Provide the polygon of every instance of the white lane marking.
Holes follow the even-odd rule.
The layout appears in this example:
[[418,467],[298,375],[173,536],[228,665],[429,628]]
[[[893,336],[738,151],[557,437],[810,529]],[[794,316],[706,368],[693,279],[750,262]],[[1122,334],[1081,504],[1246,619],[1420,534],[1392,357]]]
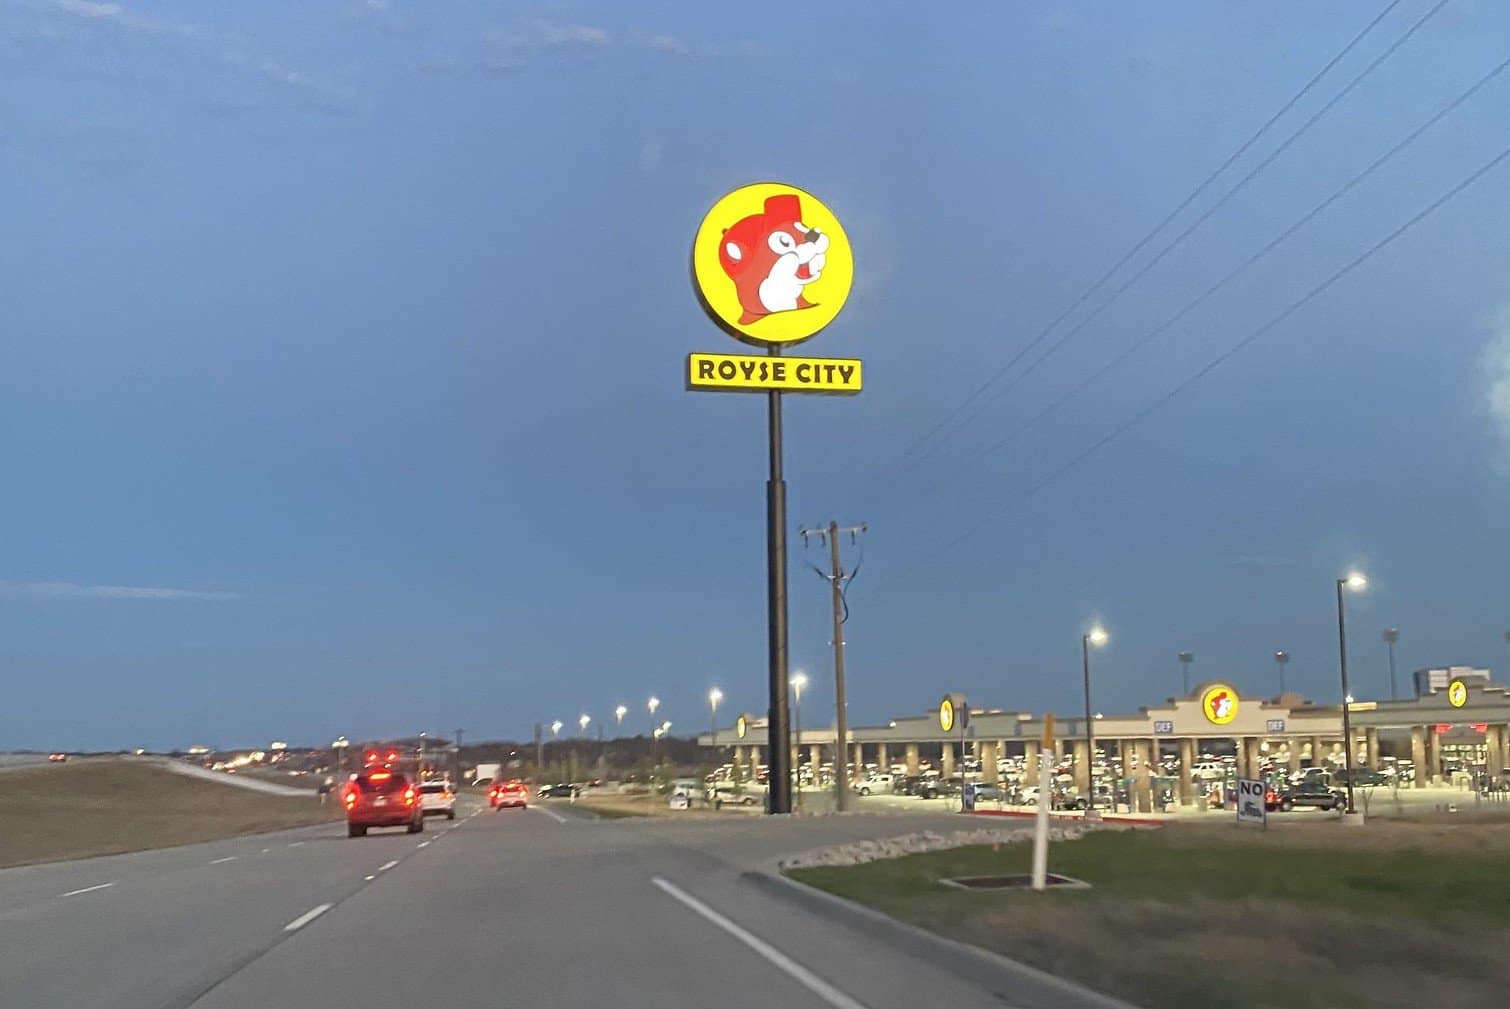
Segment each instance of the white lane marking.
[[334,905],[326,903],[317,906],[284,926],[284,932],[291,932],[303,927],[330,909]]
[[69,897],[100,890],[115,886],[114,881],[74,890],[65,893],[60,896],[64,897]]
[[364,881],[372,881],[377,877],[374,875],[364,875]]
[[542,806],[529,806],[525,808],[542,813],[563,824],[567,822],[567,818],[553,811]]
[[394,867],[398,864],[398,860],[391,860],[379,867],[378,872],[384,872]]
[[260,853],[265,854],[269,852],[271,850],[268,848],[263,848]]
[[237,856],[229,856],[213,860],[212,859],[211,865],[215,865],[220,864],[234,860],[236,860]]
[[868,1009],[864,1005],[819,977],[775,948],[663,878],[652,876],[652,883],[664,892],[740,941],[836,1009]]
[[417,848],[422,849],[430,845],[431,841],[420,842],[417,846]]
[[301,846],[305,843],[302,841],[290,842],[289,847],[294,847]]

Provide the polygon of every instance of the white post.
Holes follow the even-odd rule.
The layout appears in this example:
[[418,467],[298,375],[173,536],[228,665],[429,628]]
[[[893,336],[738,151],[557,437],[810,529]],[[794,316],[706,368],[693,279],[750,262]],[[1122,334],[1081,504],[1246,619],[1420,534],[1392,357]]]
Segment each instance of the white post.
[[1052,751],[1044,750],[1039,753],[1039,786],[1032,861],[1032,888],[1036,891],[1043,891],[1046,885],[1048,831],[1051,790],[1051,771],[1053,759]]

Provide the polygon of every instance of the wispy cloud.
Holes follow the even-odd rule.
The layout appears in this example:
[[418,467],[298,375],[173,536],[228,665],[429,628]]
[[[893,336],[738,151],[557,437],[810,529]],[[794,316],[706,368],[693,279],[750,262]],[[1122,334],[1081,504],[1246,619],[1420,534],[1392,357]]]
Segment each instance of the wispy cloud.
[[123,12],[123,8],[118,4],[89,2],[89,0],[58,0],[58,6],[63,10],[81,17],[92,19],[118,18]]
[[675,36],[664,34],[655,34],[639,37],[635,40],[653,50],[672,55],[688,55],[691,51],[687,44]]
[[554,48],[601,48],[607,46],[611,40],[609,33],[602,28],[580,24],[558,25],[537,21],[541,44]]
[[146,600],[191,601],[226,601],[240,598],[239,593],[142,586],[96,585],[57,581],[28,582],[0,581],[0,597],[12,598]]
[[1480,367],[1484,382],[1485,406],[1500,442],[1498,457],[1495,461],[1501,469],[1510,469],[1510,307],[1500,313],[1492,326],[1490,339],[1480,357]]

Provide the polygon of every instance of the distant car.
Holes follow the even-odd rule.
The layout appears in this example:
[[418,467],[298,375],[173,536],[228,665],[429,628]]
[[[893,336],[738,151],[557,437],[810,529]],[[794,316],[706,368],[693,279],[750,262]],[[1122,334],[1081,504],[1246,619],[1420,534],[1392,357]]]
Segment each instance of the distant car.
[[914,795],[917,789],[925,780],[921,775],[905,775],[893,778],[893,793],[900,795]]
[[976,802],[988,801],[997,802],[1002,801],[1003,793],[997,784],[980,781],[972,782],[973,795]]
[[1192,767],[1192,777],[1201,780],[1215,780],[1223,778],[1226,773],[1225,765],[1216,761],[1207,760],[1196,762]]
[[423,782],[419,789],[421,801],[422,816],[443,815],[449,820],[455,820],[455,794],[446,782]]
[[580,790],[577,786],[566,783],[560,783],[541,788],[537,793],[538,798],[575,798],[580,796]]
[[1288,811],[1298,806],[1308,806],[1331,810],[1342,809],[1346,804],[1346,798],[1344,793],[1316,780],[1304,780],[1278,796],[1278,809]]
[[498,783],[489,790],[489,798],[490,806],[495,809],[512,808],[526,808],[528,804],[529,790],[528,785],[524,782],[516,779]]
[[856,785],[856,791],[861,795],[867,796],[873,794],[892,794],[895,782],[893,775],[889,774],[878,774],[866,778]]
[[68,758],[67,753],[51,753],[48,758],[50,762],[66,762]]
[[929,779],[919,785],[914,794],[926,799],[960,795],[962,790],[961,779],[958,777]]
[[346,811],[349,837],[362,837],[370,827],[405,826],[410,834],[424,831],[423,809],[417,788],[401,773],[384,769],[355,774],[343,791],[343,801]]
[[723,805],[733,805],[752,806],[757,804],[761,799],[752,791],[735,791],[730,785],[711,790],[710,799],[713,806],[718,809]]
[[[1390,780],[1389,776],[1381,772],[1363,768],[1355,768],[1351,773],[1351,780],[1355,786],[1376,786],[1388,784]],[[1344,769],[1336,772],[1333,776],[1336,782],[1345,785],[1349,780],[1349,773]]]

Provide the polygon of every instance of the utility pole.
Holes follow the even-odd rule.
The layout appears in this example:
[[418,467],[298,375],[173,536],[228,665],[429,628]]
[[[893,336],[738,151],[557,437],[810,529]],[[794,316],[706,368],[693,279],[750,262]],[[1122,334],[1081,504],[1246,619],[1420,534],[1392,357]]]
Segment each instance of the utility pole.
[[848,618],[847,602],[844,596],[846,583],[853,580],[859,569],[858,562],[854,572],[846,573],[841,564],[839,538],[840,533],[848,533],[852,544],[856,543],[859,535],[868,531],[865,524],[842,528],[832,520],[825,529],[809,530],[804,528],[800,532],[806,545],[809,535],[816,536],[829,547],[831,571],[828,575],[814,566],[819,575],[829,581],[831,589],[836,709],[836,753],[835,757],[836,807],[841,813],[849,806],[849,745],[847,729],[847,703],[846,699],[843,626]]
[[1395,628],[1389,628],[1383,631],[1382,637],[1387,645],[1388,651],[1390,687],[1390,696],[1392,701],[1398,699],[1396,674],[1395,647],[1399,637],[1399,631]]
[[456,744],[456,755],[455,782],[458,787],[463,783],[464,773],[464,759],[462,751],[464,730],[463,728],[455,728]]
[[536,753],[535,770],[532,783],[531,791],[538,795],[539,784],[544,762],[544,749],[542,723],[534,723],[534,741]]

